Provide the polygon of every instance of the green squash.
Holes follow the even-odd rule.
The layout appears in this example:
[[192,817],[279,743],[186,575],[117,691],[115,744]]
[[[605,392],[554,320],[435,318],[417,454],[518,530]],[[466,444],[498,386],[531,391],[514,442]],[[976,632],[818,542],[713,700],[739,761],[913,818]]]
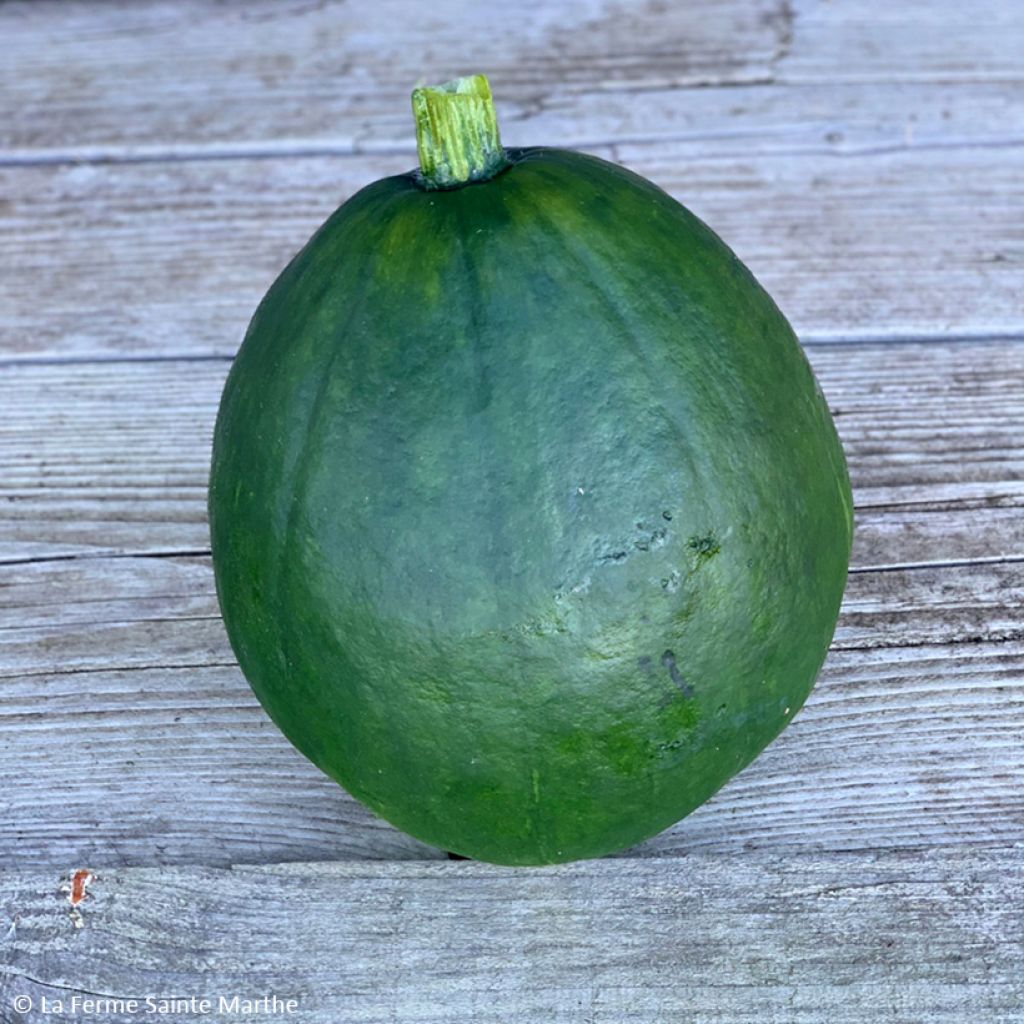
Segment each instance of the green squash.
[[706,225],[658,187],[619,166],[579,153],[550,148],[501,149],[485,79],[479,76],[415,94],[422,170],[372,183],[341,206],[285,269],[259,306],[226,384],[215,433],[209,509],[216,583],[227,629],[242,669],[270,716],[301,752],[384,819],[424,841],[473,858],[522,866],[606,855],[656,834],[704,802],[769,743],[802,707],[827,652],[843,593],[852,536],[852,503],[844,457],[825,401],[788,322],[746,268]]

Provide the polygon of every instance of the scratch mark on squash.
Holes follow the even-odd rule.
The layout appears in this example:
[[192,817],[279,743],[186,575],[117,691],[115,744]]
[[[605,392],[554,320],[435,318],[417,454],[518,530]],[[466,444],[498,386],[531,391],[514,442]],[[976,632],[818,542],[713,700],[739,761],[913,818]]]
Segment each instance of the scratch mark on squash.
[[689,698],[693,697],[694,693],[692,685],[684,678],[676,663],[674,652],[670,650],[666,650],[661,657],[661,663],[666,669],[672,682],[677,686],[684,697]]

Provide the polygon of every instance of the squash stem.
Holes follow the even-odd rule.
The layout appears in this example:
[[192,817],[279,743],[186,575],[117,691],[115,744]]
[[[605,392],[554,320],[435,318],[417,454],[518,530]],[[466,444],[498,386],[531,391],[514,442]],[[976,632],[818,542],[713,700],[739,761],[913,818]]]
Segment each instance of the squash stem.
[[485,76],[479,74],[452,80],[439,86],[416,88],[412,94],[412,106],[416,123],[417,143],[422,183],[428,189],[448,189],[491,178],[507,165],[507,158],[501,145],[495,111],[488,82]]

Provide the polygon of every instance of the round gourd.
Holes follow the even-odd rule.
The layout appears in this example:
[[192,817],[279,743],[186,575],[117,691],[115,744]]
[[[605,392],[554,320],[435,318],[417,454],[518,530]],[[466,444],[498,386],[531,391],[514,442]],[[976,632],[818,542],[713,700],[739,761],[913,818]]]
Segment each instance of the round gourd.
[[635,844],[677,821],[710,797],[774,738],[803,704],[828,649],[843,592],[851,544],[852,502],[843,455],[827,406],[789,324],[747,269],[706,225],[655,185],[615,164],[556,148],[501,149],[485,79],[479,76],[414,94],[422,169],[373,183],[341,205],[281,274],[257,309],[225,388],[215,433],[209,511],[218,595],[233,648],[257,697],[294,746],[380,816],[420,839],[466,856],[506,864],[540,864],[597,856]]

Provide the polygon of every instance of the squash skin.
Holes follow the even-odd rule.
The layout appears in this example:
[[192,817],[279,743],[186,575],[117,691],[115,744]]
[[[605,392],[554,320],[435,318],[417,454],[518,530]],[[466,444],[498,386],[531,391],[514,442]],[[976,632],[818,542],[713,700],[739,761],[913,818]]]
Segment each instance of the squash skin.
[[226,385],[215,431],[209,509],[217,590],[232,647],[257,697],[294,746],[380,816],[428,844],[509,866],[552,863],[613,853],[659,832],[704,802],[775,737],[804,703],[828,649],[844,588],[853,528],[848,473],[828,409],[789,324],[750,273],[709,228],[652,183],[608,162],[560,149],[510,150],[510,166],[491,180],[447,191],[427,191],[412,173],[375,182],[344,203],[285,269],[257,310]]

